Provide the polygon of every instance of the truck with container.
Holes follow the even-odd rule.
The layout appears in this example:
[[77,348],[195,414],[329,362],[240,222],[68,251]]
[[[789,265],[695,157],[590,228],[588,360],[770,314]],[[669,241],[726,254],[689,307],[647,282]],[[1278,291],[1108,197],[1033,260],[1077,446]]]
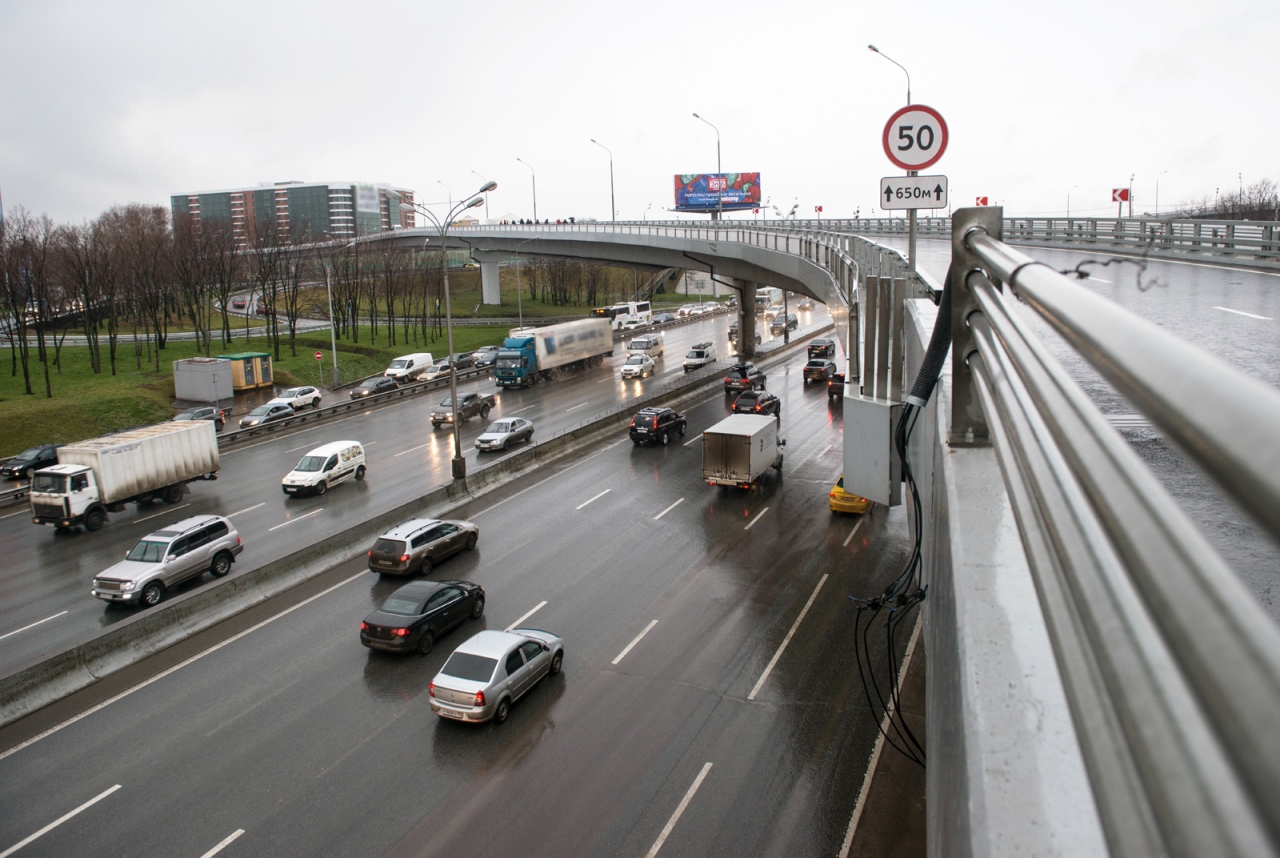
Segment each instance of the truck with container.
[[141,504],[158,499],[173,505],[181,500],[186,483],[216,479],[221,462],[214,424],[203,421],[169,422],[109,434],[96,439],[65,445],[58,449],[59,464],[39,470],[33,475],[29,496],[33,523],[65,529],[81,525],[94,532],[106,522],[108,512],[121,512],[127,502]]
[[710,486],[727,486],[749,489],[757,488],[764,473],[771,467],[781,473],[786,442],[778,437],[778,422],[772,416],[751,414],[733,414],[703,432],[703,477]]
[[543,327],[512,329],[498,354],[494,370],[495,381],[499,387],[525,387],[545,381],[554,380],[560,372],[602,365],[604,358],[613,355],[614,345],[610,322],[604,319],[594,318],[570,321]]

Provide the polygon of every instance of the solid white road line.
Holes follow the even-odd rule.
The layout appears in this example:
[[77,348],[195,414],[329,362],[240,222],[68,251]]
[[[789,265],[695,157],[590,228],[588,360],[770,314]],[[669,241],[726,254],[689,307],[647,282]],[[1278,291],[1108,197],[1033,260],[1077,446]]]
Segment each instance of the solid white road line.
[[853,538],[859,528],[866,519],[863,517],[856,523],[844,541],[841,547],[847,547]]
[[7,750],[0,753],[0,761],[17,752],[67,727],[200,659],[303,607],[352,581],[366,577],[367,572],[362,571],[290,607],[223,641],[88,709],[83,712],[44,731]]
[[1214,309],[1240,315],[1251,318],[1260,320],[1271,321],[1272,318],[1254,314],[1225,307],[1218,306],[1214,306]]
[[0,853],[0,858],[6,858],[61,824],[121,788],[121,786],[117,784],[88,801],[11,847]]
[[306,449],[313,446],[312,444],[308,444],[293,448],[288,450],[282,451],[286,453],[295,452],[299,450]]
[[748,530],[771,508],[766,506],[754,517],[751,520],[744,528],[744,530]]
[[230,514],[225,517],[229,518],[234,517],[257,509],[261,507],[265,506],[265,503],[260,503],[253,506]]
[[518,414],[536,407],[535,405],[530,405],[511,412],[510,411],[510,415]]
[[638,644],[643,637],[657,624],[658,620],[654,619],[627,645],[611,663],[616,665],[630,652],[632,648]]
[[680,498],[675,502],[654,517],[654,521],[660,519],[686,499]]
[[689,441],[684,443],[683,447],[688,447],[695,443],[699,442],[703,440],[702,434],[698,434]]
[[190,502],[176,506],[173,506],[161,512],[140,518],[135,519],[130,523],[140,523],[154,518],[163,516],[170,512],[185,508],[191,506]]
[[508,632],[517,627],[548,603],[545,599],[536,606],[518,619],[505,629]]
[[754,700],[756,696],[785,650],[814,601],[825,582],[829,578],[828,574],[824,574],[820,580],[800,613],[754,687],[748,696],[747,700]]
[[393,457],[398,457],[424,448],[430,445],[429,443],[425,444],[422,444],[408,449],[395,454]]
[[[839,856],[839,858],[847,858],[865,804],[865,800],[882,750],[889,725],[889,720],[893,712],[893,701],[891,700],[880,725],[880,730],[863,781]],[[911,661],[921,628],[922,616],[918,615],[898,676],[898,687],[900,688]]]
[[2,520],[20,515],[31,515],[30,507],[4,516],[0,516],[0,520]]
[[566,413],[570,412],[577,409],[585,406],[589,404],[589,402],[583,402],[566,410]]
[[23,627],[0,636],[0,640],[37,626],[50,620],[55,619],[68,613],[65,609],[59,613],[35,622]]
[[706,762],[670,819],[647,854],[645,858],[654,858],[659,851],[708,773],[712,766],[712,762]]
[[211,858],[218,853],[228,845],[234,841],[244,833],[244,829],[238,829],[204,854],[201,858]]
[[320,508],[286,521],[279,525],[269,528],[268,533],[278,529],[319,513],[323,511],[324,508]]
[[612,490],[606,489],[587,501],[577,506],[575,509],[580,510],[591,503],[607,494]]

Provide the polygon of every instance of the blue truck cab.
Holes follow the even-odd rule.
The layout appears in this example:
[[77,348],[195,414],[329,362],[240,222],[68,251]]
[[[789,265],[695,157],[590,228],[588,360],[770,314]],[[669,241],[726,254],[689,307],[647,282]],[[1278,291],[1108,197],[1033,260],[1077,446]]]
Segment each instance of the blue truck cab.
[[530,383],[530,377],[537,369],[535,339],[531,336],[505,338],[501,349],[498,353],[494,369],[494,376],[497,385],[503,387],[524,387]]

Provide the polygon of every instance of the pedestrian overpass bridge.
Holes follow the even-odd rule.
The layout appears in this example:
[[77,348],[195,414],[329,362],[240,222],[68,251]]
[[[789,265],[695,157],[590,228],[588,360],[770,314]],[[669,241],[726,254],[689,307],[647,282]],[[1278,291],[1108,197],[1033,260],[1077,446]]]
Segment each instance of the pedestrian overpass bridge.
[[[485,301],[496,302],[498,261],[520,254],[705,271],[728,288],[781,287],[821,300],[831,308],[850,366],[845,402],[845,477],[875,501],[896,503],[905,478],[910,522],[919,534],[919,567],[888,590],[876,609],[891,613],[920,602],[927,650],[928,842],[933,855],[1273,855],[1280,845],[1280,631],[1130,448],[1014,311],[1015,300],[1029,306],[1277,540],[1280,535],[1280,392],[1089,291],[1010,245],[1036,244],[1173,258],[1212,254],[1217,262],[1280,269],[1280,225],[1140,220],[1002,221],[999,209],[968,209],[942,220],[921,220],[921,233],[951,239],[951,265],[945,284],[917,274],[901,255],[862,236],[901,230],[901,221],[646,223],[450,227],[446,246],[466,250],[481,264]],[[419,228],[367,239],[440,249],[437,231]],[[751,354],[755,302],[740,301],[740,344]]]

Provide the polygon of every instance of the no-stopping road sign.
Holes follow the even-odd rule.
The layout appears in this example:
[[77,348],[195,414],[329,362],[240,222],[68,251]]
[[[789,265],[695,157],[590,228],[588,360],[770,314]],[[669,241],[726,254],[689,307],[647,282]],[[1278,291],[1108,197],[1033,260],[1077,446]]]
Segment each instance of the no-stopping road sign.
[[948,142],[948,129],[945,121],[937,111],[925,105],[910,105],[895,112],[885,126],[882,138],[884,151],[891,162],[905,170],[918,170],[926,168],[937,162],[945,152]]
[[938,175],[928,176],[902,176],[881,178],[880,187],[880,199],[881,207],[886,210],[907,209],[927,209],[946,208],[948,204],[948,180],[946,176]]

